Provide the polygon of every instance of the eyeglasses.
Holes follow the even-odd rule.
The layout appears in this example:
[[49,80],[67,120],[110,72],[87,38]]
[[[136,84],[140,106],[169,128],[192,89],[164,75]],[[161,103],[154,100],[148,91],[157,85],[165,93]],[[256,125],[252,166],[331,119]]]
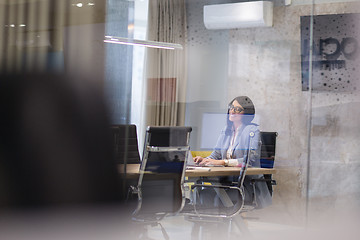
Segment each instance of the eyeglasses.
[[243,111],[245,110],[241,107],[232,105],[229,105],[228,108],[229,111],[233,110],[234,113],[238,114],[242,112]]

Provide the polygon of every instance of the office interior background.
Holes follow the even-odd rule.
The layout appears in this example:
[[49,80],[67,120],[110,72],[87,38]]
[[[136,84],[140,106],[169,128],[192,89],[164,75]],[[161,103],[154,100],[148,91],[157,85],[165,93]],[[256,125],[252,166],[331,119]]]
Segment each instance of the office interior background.
[[[68,0],[61,1],[42,0],[0,0],[0,67],[2,73],[42,71],[67,72],[81,79],[80,86],[95,85],[104,92],[113,124],[136,123],[141,154],[146,125],[192,126],[193,130],[190,140],[192,150],[211,150],[220,131],[224,127],[227,105],[235,96],[248,95],[256,106],[256,121],[262,131],[278,132],[275,167],[278,171],[274,176],[277,182],[274,189],[273,204],[257,213],[265,221],[294,226],[310,226],[334,223],[347,223],[359,218],[360,190],[360,156],[359,120],[360,116],[359,47],[358,43],[360,39],[359,3],[351,0],[273,0],[273,26],[210,30],[204,27],[203,12],[204,5],[233,3],[247,1],[215,0]],[[159,47],[144,46],[153,42],[160,42]]]

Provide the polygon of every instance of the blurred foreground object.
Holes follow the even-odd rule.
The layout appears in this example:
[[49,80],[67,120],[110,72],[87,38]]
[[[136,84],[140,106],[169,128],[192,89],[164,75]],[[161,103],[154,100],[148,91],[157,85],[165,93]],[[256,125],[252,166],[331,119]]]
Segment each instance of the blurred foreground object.
[[0,209],[27,209],[66,206],[91,206],[95,204],[116,204],[121,202],[120,185],[115,163],[113,158],[109,132],[108,116],[102,95],[102,89],[90,84],[87,79],[81,79],[71,80],[70,76],[42,74],[33,74],[31,75],[9,75],[0,77]]

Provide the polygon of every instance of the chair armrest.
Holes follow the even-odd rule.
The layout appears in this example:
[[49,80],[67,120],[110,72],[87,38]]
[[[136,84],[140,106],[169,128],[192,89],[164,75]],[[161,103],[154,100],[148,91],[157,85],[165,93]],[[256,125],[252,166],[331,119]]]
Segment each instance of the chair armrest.
[[195,188],[199,187],[214,188],[230,189],[238,189],[238,187],[225,185],[215,185],[199,184],[195,184],[191,185],[191,187],[192,191]]
[[[242,210],[243,206],[243,199],[244,197],[242,189],[236,186],[218,185],[197,184],[193,184],[190,189],[194,190],[193,193],[193,212],[184,212],[185,215],[193,217],[204,218],[230,218],[238,214]],[[208,188],[206,189],[213,188],[220,200],[223,204],[225,209],[229,210],[230,208],[231,212],[227,211],[222,213],[211,211],[216,209],[216,207],[198,208],[197,205],[197,189],[200,188]],[[234,204],[225,190],[233,189],[239,192],[239,197],[238,201]],[[201,210],[210,210],[205,213]]]
[[250,184],[252,185],[253,189],[253,203],[257,208],[258,206],[257,197],[255,183],[258,182],[265,182],[269,191],[269,192],[272,197],[273,190],[272,186],[277,184],[276,181],[276,180],[271,179],[271,175],[267,176],[267,178],[264,174],[264,178],[255,178],[250,180]]
[[257,179],[251,179],[251,183],[260,182],[267,182],[271,184],[272,185],[277,185],[277,184],[276,180],[272,179],[264,179],[261,178]]

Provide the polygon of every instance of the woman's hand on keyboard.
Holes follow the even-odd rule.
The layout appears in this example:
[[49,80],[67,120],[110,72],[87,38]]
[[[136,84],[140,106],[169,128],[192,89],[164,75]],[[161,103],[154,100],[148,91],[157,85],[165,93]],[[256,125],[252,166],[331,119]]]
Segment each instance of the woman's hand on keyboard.
[[216,165],[223,166],[225,165],[225,161],[223,160],[218,160],[207,158],[203,158],[199,156],[196,156],[194,159],[194,161],[197,165],[202,166],[207,166]]

